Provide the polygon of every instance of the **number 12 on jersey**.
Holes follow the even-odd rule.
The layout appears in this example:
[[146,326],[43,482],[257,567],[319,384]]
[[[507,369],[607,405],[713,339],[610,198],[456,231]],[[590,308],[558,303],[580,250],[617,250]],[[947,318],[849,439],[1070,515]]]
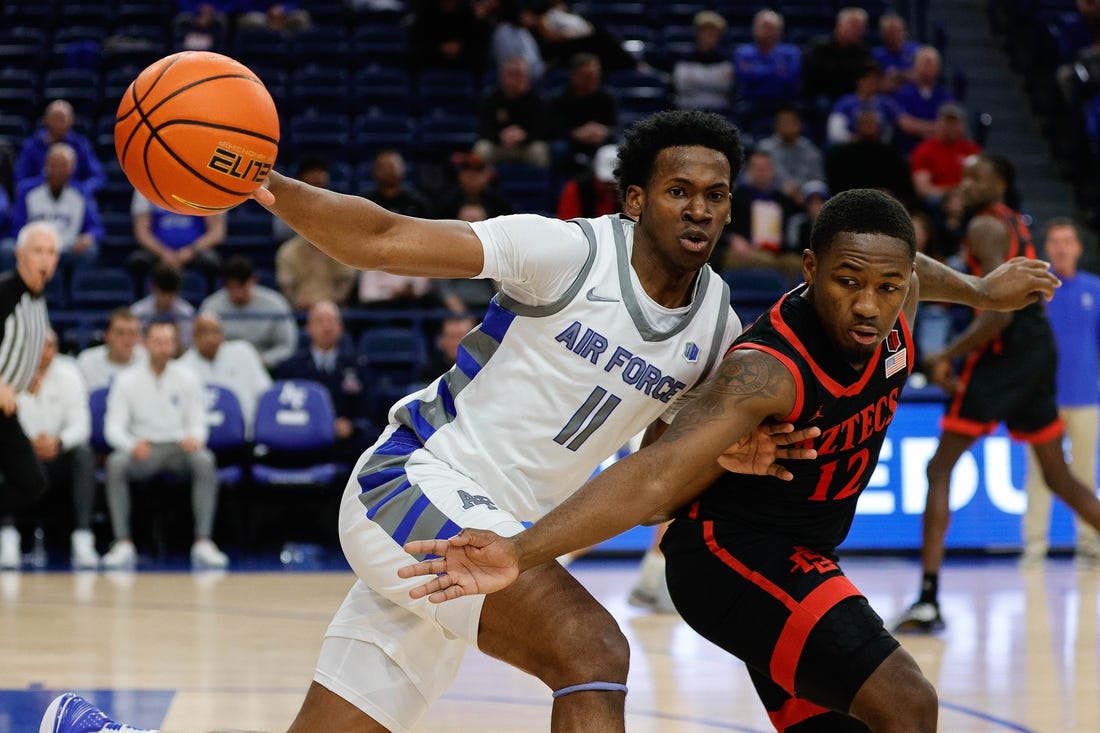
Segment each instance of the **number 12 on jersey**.
[[596,386],[554,439],[556,443],[563,445],[571,451],[576,451],[595,431],[601,427],[621,401],[615,394],[609,394],[604,388]]

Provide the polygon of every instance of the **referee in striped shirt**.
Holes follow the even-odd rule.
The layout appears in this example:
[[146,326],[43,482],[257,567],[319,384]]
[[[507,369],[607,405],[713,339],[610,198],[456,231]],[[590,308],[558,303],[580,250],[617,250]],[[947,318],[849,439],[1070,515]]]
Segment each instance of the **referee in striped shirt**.
[[59,254],[59,236],[52,224],[40,220],[23,226],[18,235],[15,252],[16,265],[14,270],[0,274],[0,477],[0,566],[9,568],[20,566],[19,534],[14,527],[13,511],[36,502],[47,490],[47,481],[30,442],[22,430],[16,414],[16,394],[28,388],[36,372],[50,325],[43,290],[56,270]]

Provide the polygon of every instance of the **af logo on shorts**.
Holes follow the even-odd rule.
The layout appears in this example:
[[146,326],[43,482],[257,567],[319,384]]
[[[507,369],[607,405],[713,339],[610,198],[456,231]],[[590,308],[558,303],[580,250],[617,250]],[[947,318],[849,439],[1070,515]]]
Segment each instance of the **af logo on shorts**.
[[491,510],[498,510],[489,497],[478,495],[473,495],[463,490],[459,490],[458,494],[463,504],[463,509],[470,509],[478,505],[482,505]]

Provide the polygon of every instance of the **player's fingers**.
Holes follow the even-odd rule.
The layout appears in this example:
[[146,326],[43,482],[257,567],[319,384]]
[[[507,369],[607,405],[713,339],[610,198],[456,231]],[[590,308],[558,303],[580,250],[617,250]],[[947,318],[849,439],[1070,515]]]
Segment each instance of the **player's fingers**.
[[783,481],[789,481],[793,479],[793,475],[789,470],[778,464],[773,464],[769,467],[768,474]]
[[407,542],[404,546],[405,551],[412,555],[445,555],[450,545],[448,540],[420,540]]
[[453,585],[448,588],[431,594],[428,599],[432,603],[442,603],[449,600],[453,600],[461,597],[465,595],[464,589],[458,585]]
[[791,425],[792,430],[783,434],[777,435],[773,434],[774,442],[778,445],[793,445],[818,436],[822,433],[819,428],[815,426],[810,427],[799,430],[793,430],[793,425]]
[[786,448],[777,448],[775,455],[776,459],[795,460],[811,460],[817,457],[817,451],[812,448],[805,448],[790,447]]
[[409,591],[410,598],[415,600],[421,598],[437,593],[445,591],[455,585],[450,575],[443,573],[435,577],[421,585],[414,588]]
[[261,186],[253,192],[252,197],[260,204],[266,206],[272,206],[275,202],[275,197],[265,186]]
[[428,575],[435,575],[446,572],[446,562],[441,559],[431,559],[398,568],[398,576],[402,578],[409,578]]

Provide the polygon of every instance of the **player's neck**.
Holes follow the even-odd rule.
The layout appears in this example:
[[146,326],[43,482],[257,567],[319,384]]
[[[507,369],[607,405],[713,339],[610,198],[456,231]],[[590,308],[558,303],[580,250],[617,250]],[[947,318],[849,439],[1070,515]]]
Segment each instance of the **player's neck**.
[[690,302],[698,270],[687,270],[676,267],[671,263],[661,258],[657,252],[649,251],[635,246],[630,263],[647,295],[655,302],[666,308],[677,308],[685,306]]

